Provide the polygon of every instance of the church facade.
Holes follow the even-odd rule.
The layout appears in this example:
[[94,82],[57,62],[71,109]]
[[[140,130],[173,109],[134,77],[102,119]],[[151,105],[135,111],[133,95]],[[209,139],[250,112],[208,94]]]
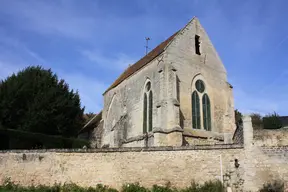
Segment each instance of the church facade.
[[204,29],[198,20],[195,16],[188,24],[159,45],[136,63],[128,67],[124,72],[104,93],[104,106],[102,112],[94,118],[98,120],[91,131],[90,137],[95,147],[134,147],[167,146],[180,146],[206,144],[228,143],[232,143],[232,136],[236,128],[234,114],[234,104],[232,87],[227,81],[227,72],[213,45]]

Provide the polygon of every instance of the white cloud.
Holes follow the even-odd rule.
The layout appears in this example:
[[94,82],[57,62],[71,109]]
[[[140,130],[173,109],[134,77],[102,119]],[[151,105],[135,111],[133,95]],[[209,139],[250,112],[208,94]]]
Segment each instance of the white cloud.
[[104,67],[111,70],[122,70],[128,67],[129,64],[134,64],[136,60],[137,59],[132,58],[125,54],[121,53],[113,57],[106,57],[98,52],[99,51],[82,50],[84,51],[80,51],[82,55],[91,61],[97,64],[97,67],[100,66]]

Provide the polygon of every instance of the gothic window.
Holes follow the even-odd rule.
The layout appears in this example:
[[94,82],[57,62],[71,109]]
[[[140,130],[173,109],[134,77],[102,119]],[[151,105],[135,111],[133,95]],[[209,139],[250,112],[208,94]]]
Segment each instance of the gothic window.
[[150,81],[146,83],[144,95],[143,108],[143,133],[149,132],[152,131],[153,123],[153,94],[151,88],[151,83]]
[[211,118],[210,105],[210,101],[208,95],[205,93],[202,98],[202,102],[203,116],[203,121],[204,129],[208,131],[211,131]]
[[201,36],[195,35],[195,53],[199,55],[201,55],[200,50],[200,37]]
[[[204,82],[201,80],[197,80],[195,83],[195,90],[192,94],[192,120],[192,127],[196,129],[200,129],[202,128],[201,123],[201,116],[203,119],[203,128],[208,131],[211,131],[211,111],[210,100],[208,95],[206,92],[206,90]],[[202,108],[202,112],[201,110]]]
[[143,133],[146,133],[147,131],[147,95],[148,94],[144,93],[144,98],[143,105],[144,103],[143,108]]
[[197,91],[194,91],[192,95],[192,114],[193,128],[199,129],[201,128],[201,124],[200,109],[199,97]]
[[152,119],[153,109],[153,94],[151,90],[149,93],[149,131],[152,131],[153,117]]

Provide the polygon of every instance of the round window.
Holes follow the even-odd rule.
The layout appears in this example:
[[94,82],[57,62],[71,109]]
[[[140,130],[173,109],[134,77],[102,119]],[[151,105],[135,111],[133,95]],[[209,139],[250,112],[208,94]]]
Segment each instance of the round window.
[[205,86],[203,81],[201,80],[197,80],[195,85],[198,92],[203,93],[205,90]]
[[150,91],[151,87],[151,82],[147,82],[146,87],[146,91]]

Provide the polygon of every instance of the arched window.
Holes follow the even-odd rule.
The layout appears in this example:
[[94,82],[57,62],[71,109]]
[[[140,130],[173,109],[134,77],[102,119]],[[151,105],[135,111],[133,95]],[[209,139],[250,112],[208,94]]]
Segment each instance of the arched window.
[[202,98],[202,103],[203,115],[203,119],[204,129],[208,131],[211,131],[211,118],[210,105],[210,101],[208,95],[205,93]]
[[146,133],[147,131],[147,95],[148,94],[144,93],[144,98],[143,105],[144,103],[143,108],[143,133]]
[[151,90],[149,93],[149,131],[152,131],[153,117],[152,119],[153,115],[153,94]]
[[192,95],[192,122],[193,128],[200,129],[201,127],[201,121],[200,110],[200,106],[199,97],[197,91],[194,91]]
[[144,98],[143,103],[143,133],[146,133],[148,131],[152,131],[153,125],[153,94],[151,88],[151,83],[152,82],[148,81],[145,86]]
[[[208,95],[206,92],[206,90],[204,82],[201,80],[197,80],[195,83],[195,90],[192,94],[192,128],[199,129],[204,128],[205,130],[210,131],[211,131],[211,111],[210,100]],[[201,116],[203,119],[203,127],[201,125]],[[202,110],[201,112],[201,108],[202,106]],[[201,103],[201,107],[200,105]]]

